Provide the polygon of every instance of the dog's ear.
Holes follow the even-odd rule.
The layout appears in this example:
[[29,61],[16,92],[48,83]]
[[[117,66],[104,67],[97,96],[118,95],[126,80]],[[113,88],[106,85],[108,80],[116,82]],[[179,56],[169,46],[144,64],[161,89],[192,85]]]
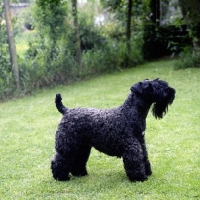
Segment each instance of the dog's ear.
[[149,88],[153,88],[151,81],[150,83],[149,81],[148,86]]
[[134,84],[131,88],[130,90],[134,92],[138,92],[138,93],[142,94],[142,82],[137,82],[139,83]]

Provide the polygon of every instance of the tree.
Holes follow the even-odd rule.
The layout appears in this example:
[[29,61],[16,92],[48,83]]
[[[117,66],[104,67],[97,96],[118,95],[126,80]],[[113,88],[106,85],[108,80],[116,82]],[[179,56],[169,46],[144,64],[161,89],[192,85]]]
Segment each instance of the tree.
[[[118,13],[121,18],[122,14],[124,19],[120,18],[120,21],[124,21],[125,19],[126,29],[125,31],[126,35],[126,56],[125,65],[128,66],[130,65],[131,44],[132,23],[133,19],[133,15],[137,15],[138,13],[135,12],[137,9],[139,3],[141,3],[141,1],[137,0],[110,0],[108,1],[102,0],[104,7],[111,8],[114,12]],[[134,7],[134,12],[133,10]]]
[[[65,12],[63,9],[62,4],[62,0],[37,0],[36,2],[41,9],[43,18],[42,16],[43,25],[47,25],[51,28],[50,29],[49,35],[52,40],[52,50],[51,55],[52,53],[51,59],[55,53],[55,49],[57,40],[59,37],[57,36],[63,32],[61,31],[57,31],[63,28],[61,27],[66,25],[63,24],[64,19],[63,17]],[[75,40],[75,44],[76,60],[79,67],[80,69],[81,67],[81,53],[80,38],[78,22],[78,21],[77,0],[71,0],[72,14],[73,18],[74,32]]]
[[17,60],[16,49],[14,41],[14,35],[12,25],[11,15],[10,8],[9,0],[4,0],[5,11],[6,17],[6,25],[8,38],[10,54],[12,68],[12,72],[16,86],[19,88],[19,72]]
[[78,66],[80,70],[82,65],[81,54],[81,46],[80,37],[79,30],[78,19],[77,4],[77,0],[72,0],[72,13],[74,21],[74,28],[75,32],[74,30],[76,47],[75,49],[76,51],[76,58],[78,65]]
[[[132,28],[133,16],[137,18],[139,15],[143,15],[140,13],[141,11],[142,7],[140,8],[139,9],[139,5],[142,5],[142,2],[139,0],[127,0],[126,21],[126,36],[127,48],[126,65],[129,66],[130,64],[131,45],[131,38]],[[140,10],[140,12],[138,11]]]
[[[60,39],[62,32],[62,30],[64,23],[65,10],[62,8],[62,4],[61,0],[37,0],[36,3],[36,4],[38,7],[36,14],[38,19],[40,28],[40,32],[43,31],[43,37],[45,37],[44,31],[47,35],[47,32],[50,39],[51,45],[50,59],[54,59],[55,56],[57,56],[57,46],[56,44],[59,37]],[[49,27],[47,28],[45,30],[45,27]]]
[[132,2],[133,4],[132,0],[128,0],[127,13],[127,26],[126,30],[127,44],[127,52],[126,61],[126,65],[129,66],[130,62],[130,47],[131,31],[131,24],[132,8]]
[[194,53],[198,56],[200,56],[200,0],[179,0],[179,5],[180,5],[183,16],[187,24],[189,24],[191,28],[192,32],[194,48]]

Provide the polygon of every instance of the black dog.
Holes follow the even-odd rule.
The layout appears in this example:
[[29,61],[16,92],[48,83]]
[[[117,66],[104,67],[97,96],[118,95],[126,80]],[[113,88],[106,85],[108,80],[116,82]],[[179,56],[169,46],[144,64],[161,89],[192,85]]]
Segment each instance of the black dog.
[[130,181],[143,181],[152,173],[145,143],[144,135],[146,127],[146,118],[150,108],[153,104],[152,111],[155,118],[162,118],[168,109],[168,105],[172,104],[175,97],[175,89],[169,87],[167,82],[157,79],[151,81],[147,79],[142,82],[138,82],[131,87],[131,91],[128,97],[122,105],[117,108],[103,110],[92,108],[81,108],[69,109],[64,106],[61,101],[62,99],[60,94],[57,94],[55,100],[58,111],[62,113],[63,117],[57,129],[55,146],[56,152],[55,156],[51,163],[52,174],[55,179],[61,181],[70,180],[69,173],[75,176],[83,176],[87,175],[86,164],[89,157],[91,148],[93,147],[107,155],[121,157],[123,158],[124,166],[127,175]]

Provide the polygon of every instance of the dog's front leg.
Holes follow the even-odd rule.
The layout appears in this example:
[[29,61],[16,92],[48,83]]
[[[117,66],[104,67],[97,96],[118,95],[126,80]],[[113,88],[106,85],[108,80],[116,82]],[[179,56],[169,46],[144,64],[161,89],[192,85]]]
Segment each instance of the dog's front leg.
[[145,171],[146,175],[148,176],[152,174],[151,166],[150,162],[148,158],[148,153],[146,148],[146,144],[145,139],[143,134],[143,138],[141,140],[141,144],[143,152],[144,157]]
[[143,181],[147,179],[146,173],[145,170],[144,156],[142,147],[140,143],[137,139],[133,139],[135,140],[131,142],[129,137],[128,146],[125,147],[125,150],[122,157],[123,157],[124,167],[127,175],[131,182],[132,181]]

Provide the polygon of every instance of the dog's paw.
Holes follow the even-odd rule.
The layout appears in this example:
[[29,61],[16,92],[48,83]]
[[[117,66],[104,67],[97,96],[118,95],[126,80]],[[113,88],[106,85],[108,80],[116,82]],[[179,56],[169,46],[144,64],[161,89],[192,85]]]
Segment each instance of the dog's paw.
[[135,182],[138,181],[143,182],[147,180],[148,179],[147,176],[136,176],[132,177],[129,177],[129,179],[131,182]]

